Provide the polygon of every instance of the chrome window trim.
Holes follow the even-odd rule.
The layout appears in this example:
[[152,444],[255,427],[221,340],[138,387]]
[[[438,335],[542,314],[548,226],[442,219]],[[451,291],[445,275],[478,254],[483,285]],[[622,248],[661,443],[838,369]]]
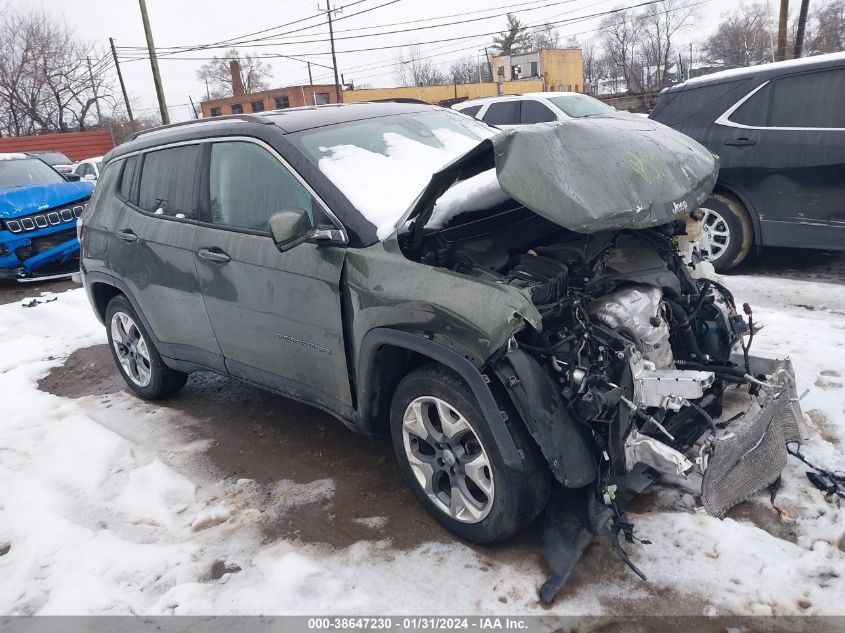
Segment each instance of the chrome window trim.
[[[342,232],[344,240],[348,243],[349,238],[345,227],[338,217],[310,185],[288,161],[283,157],[271,146],[264,141],[254,137],[239,135],[230,136],[212,137],[181,141],[133,151],[115,158],[114,160],[124,160],[136,155],[141,155],[160,150],[187,145],[197,145],[208,143],[228,142],[237,141],[254,143],[268,151],[302,184],[309,193],[323,208],[337,229]],[[201,224],[218,228],[234,230],[238,228],[210,223],[201,223]],[[156,216],[165,219],[174,219],[170,216]]]
[[769,84],[774,80],[767,80],[747,94],[729,108],[719,117],[715,120],[715,124],[739,129],[762,130],[793,131],[845,131],[845,128],[798,127],[758,126],[754,126],[738,123],[730,120],[730,116],[749,99],[755,94]]

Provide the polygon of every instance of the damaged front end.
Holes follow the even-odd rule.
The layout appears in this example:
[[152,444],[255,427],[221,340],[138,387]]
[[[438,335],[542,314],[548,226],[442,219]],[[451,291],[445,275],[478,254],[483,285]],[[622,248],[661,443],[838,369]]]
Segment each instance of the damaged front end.
[[[493,139],[434,177],[430,190],[422,194],[404,244],[405,253],[419,261],[521,289],[542,316],[541,327],[518,326],[508,343],[488,360],[485,370],[497,377],[561,485],[547,510],[546,553],[552,576],[541,589],[542,600],[550,602],[566,581],[586,545],[598,535],[640,576],[620,545],[620,534],[629,542],[636,540],[624,510],[627,500],[661,477],[686,480],[698,490],[698,505],[716,517],[778,479],[787,459],[786,443],[803,439],[802,420],[791,362],[756,358],[748,354],[755,330],[750,306],[739,311],[732,294],[697,256],[693,238],[701,226],[696,209],[714,187],[718,160],[694,142],[655,123],[613,116],[603,121],[543,126]],[[466,181],[494,167],[506,201],[493,208],[452,210],[449,225],[433,231],[423,228],[432,208],[451,183]]]

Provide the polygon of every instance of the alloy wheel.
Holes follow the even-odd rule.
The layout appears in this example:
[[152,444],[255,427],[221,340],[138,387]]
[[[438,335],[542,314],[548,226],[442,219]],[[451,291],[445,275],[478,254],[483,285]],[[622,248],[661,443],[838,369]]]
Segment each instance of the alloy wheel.
[[702,233],[698,241],[699,249],[706,258],[710,261],[716,260],[723,255],[728,248],[731,242],[731,237],[729,227],[725,218],[723,215],[712,209],[702,207],[700,211],[704,212]]
[[422,396],[413,400],[407,407],[403,418],[402,431],[404,448],[411,470],[425,493],[438,509],[457,520],[466,523],[478,523],[488,515],[492,507],[494,498],[494,483],[488,455],[477,434],[465,417],[447,402],[432,396]]
[[128,377],[139,387],[145,387],[151,382],[152,370],[149,351],[146,340],[132,317],[124,312],[118,311],[113,314],[110,325],[112,338],[112,344],[119,362]]

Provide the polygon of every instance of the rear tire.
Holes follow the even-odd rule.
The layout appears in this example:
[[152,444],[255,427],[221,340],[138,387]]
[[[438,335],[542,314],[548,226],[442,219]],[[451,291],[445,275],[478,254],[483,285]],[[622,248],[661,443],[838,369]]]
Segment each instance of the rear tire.
[[137,395],[147,400],[156,400],[168,397],[179,391],[186,383],[188,374],[171,369],[164,364],[152,340],[130,302],[122,295],[117,295],[108,302],[105,318],[109,347],[118,369],[127,384]]
[[739,200],[727,194],[713,193],[701,206],[704,216],[703,240],[699,241],[699,248],[713,265],[717,272],[724,272],[736,266],[746,258],[753,247],[754,237],[753,226],[748,212]]
[[404,478],[423,507],[449,531],[466,540],[481,544],[502,541],[514,535],[532,522],[545,506],[549,495],[550,473],[537,448],[516,415],[511,415],[506,429],[514,441],[523,461],[521,470],[506,466],[501,449],[489,428],[473,393],[457,374],[439,365],[429,365],[406,375],[394,392],[390,415],[391,439]]

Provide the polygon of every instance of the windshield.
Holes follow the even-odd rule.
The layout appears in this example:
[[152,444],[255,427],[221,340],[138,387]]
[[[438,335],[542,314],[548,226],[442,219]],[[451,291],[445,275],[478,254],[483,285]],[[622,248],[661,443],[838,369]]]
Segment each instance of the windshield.
[[62,153],[58,152],[33,152],[32,154],[50,165],[66,165],[73,164],[73,161]]
[[610,113],[615,111],[613,108],[594,98],[587,95],[577,94],[547,98],[552,103],[563,111],[568,116],[574,118],[580,118]]
[[51,184],[65,182],[63,177],[38,159],[32,158],[24,159],[0,160],[0,188],[11,188],[42,184]]
[[497,130],[467,116],[449,111],[429,111],[405,115],[395,115],[340,124],[305,131],[296,135],[296,141],[305,152],[368,220],[376,226],[379,239],[384,239],[392,233],[396,223],[429,182],[433,174],[474,147],[482,140],[496,134]]

